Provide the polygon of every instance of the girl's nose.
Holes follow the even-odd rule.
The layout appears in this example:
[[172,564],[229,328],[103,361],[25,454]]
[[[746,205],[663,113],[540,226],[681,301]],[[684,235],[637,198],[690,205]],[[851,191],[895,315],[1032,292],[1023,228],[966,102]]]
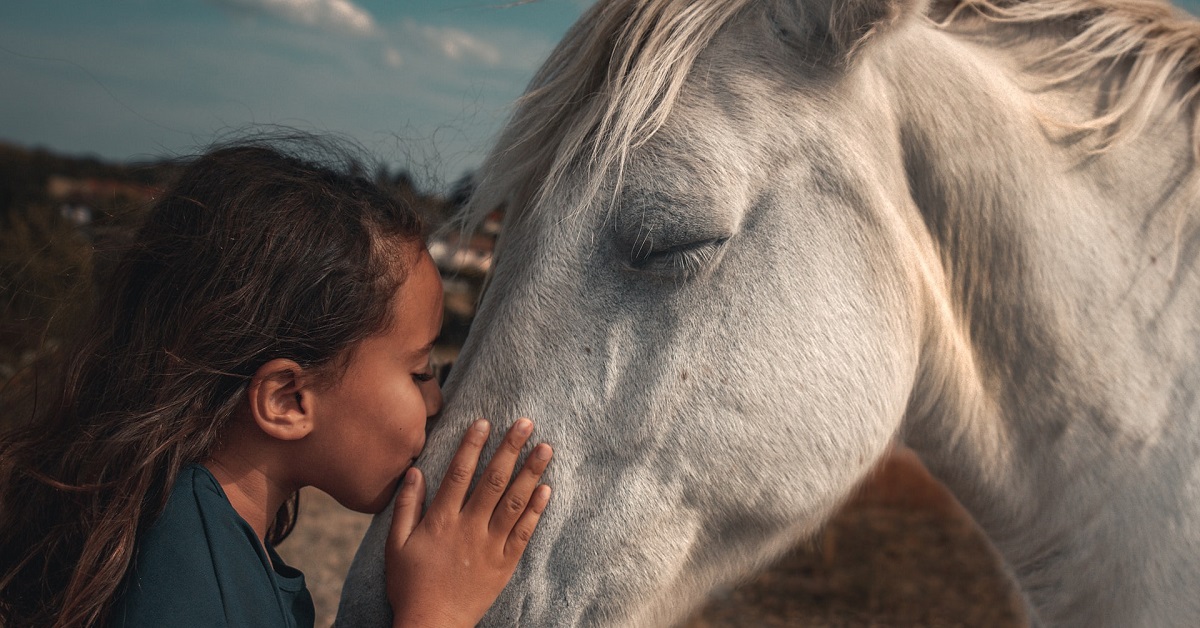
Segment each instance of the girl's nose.
[[431,419],[441,411],[443,404],[443,398],[439,381],[436,377],[435,379],[421,383],[422,392],[426,406],[426,414],[427,418]]

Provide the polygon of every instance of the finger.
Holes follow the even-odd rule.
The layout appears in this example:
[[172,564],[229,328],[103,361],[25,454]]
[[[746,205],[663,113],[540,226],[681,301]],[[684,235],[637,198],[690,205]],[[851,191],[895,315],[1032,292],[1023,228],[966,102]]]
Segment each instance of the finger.
[[415,467],[410,467],[404,475],[396,499],[390,531],[389,539],[397,548],[403,546],[421,519],[421,509],[425,495],[425,482],[422,473]]
[[447,470],[441,485],[430,507],[430,512],[448,513],[461,511],[467,491],[476,468],[481,450],[486,442],[490,426],[486,420],[478,419],[466,432]]
[[508,559],[517,560],[525,550],[548,503],[551,493],[551,488],[545,484],[535,490],[528,507],[523,513],[508,537],[505,548],[505,554]]
[[484,516],[484,520],[489,519],[509,484],[518,458],[533,429],[533,423],[528,418],[520,418],[511,427],[487,466],[464,508],[465,513]]
[[553,455],[552,448],[547,444],[543,443],[535,447],[526,460],[525,464],[492,514],[489,526],[490,531],[495,534],[509,534],[520,517],[525,511],[537,486]]

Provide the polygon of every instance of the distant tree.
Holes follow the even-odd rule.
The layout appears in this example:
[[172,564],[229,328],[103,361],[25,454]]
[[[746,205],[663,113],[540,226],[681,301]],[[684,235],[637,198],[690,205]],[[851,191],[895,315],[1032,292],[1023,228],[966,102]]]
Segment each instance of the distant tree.
[[14,208],[26,206],[43,199],[45,195],[47,179],[50,173],[46,168],[40,167],[29,152],[12,146],[0,145],[0,229],[8,223],[10,213]]
[[398,169],[395,174],[390,177],[389,184],[392,188],[415,196],[417,193],[417,187],[411,174],[408,170],[402,169]]
[[[0,143],[0,429],[28,417],[37,397],[46,395],[57,358],[57,348],[70,337],[105,281],[120,252],[131,239],[151,202],[139,188],[105,187],[106,193],[65,201],[84,204],[92,210],[92,222],[81,229],[62,217],[60,203],[48,197],[48,182],[51,176],[137,184],[144,187],[166,188],[177,175],[180,165],[173,160],[126,165],[107,163],[97,159],[65,157],[42,150],[31,150]],[[433,230],[442,227],[458,206],[438,195],[420,189],[410,171],[379,166],[372,170],[359,161],[351,169],[361,177],[373,176],[375,182],[419,211]],[[460,182],[455,191],[468,189]]]
[[467,171],[453,184],[448,200],[451,206],[458,210],[466,206],[475,191],[477,184],[475,171]]
[[149,203],[143,193],[129,194],[119,191],[76,200],[92,209],[92,223],[81,229],[64,218],[59,203],[49,199],[47,185],[52,174],[74,179],[92,179],[164,188],[178,170],[171,161],[130,165],[110,164],[94,158],[69,158],[42,150],[30,150],[0,143],[0,429],[29,416],[35,397],[47,392],[60,344],[74,333],[120,248],[129,240]]
[[0,231],[0,429],[29,417],[34,398],[47,390],[48,379],[43,375],[34,387],[38,372],[51,373],[57,358],[56,351],[64,339],[70,337],[91,304],[95,288],[92,270],[92,248],[88,239],[60,215],[56,208],[46,205],[32,205],[10,212],[7,226]]
[[429,227],[433,230],[440,228],[452,213],[452,208],[446,200],[435,194],[419,189],[415,179],[408,170],[401,168],[392,173],[386,166],[381,166],[376,169],[375,182],[398,198],[414,207],[422,216]]

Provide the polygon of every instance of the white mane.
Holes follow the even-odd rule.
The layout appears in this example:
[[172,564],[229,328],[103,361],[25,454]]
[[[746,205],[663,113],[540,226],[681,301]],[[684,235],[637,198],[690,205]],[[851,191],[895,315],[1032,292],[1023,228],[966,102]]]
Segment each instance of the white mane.
[[963,14],[973,12],[989,22],[1026,26],[1041,25],[1058,27],[1067,37],[1066,41],[1030,62],[1030,69],[1046,76],[1049,87],[1064,85],[1078,79],[1124,66],[1128,69],[1114,89],[1108,107],[1093,119],[1070,130],[1099,135],[1098,152],[1125,138],[1137,135],[1153,122],[1157,104],[1168,98],[1167,117],[1172,117],[1185,109],[1193,115],[1192,142],[1194,154],[1200,160],[1200,126],[1196,111],[1200,96],[1200,23],[1161,0],[1025,0],[1021,1],[955,0],[941,23],[946,28],[962,20]]
[[587,166],[582,206],[598,195],[602,177],[615,167],[619,174],[629,151],[651,137],[665,121],[696,58],[720,28],[753,0],[625,0],[597,4],[576,23],[548,58],[516,106],[515,113],[480,171],[485,173],[464,217],[470,227],[497,206],[506,206],[519,215],[559,192],[565,178],[577,167]]
[[[471,228],[489,212],[502,205],[520,216],[560,193],[564,181],[577,168],[586,167],[580,207],[595,199],[604,176],[615,170],[619,179],[629,151],[652,137],[666,120],[696,58],[716,33],[752,0],[624,0],[596,4],[570,31],[551,54],[517,104],[511,120],[481,169],[483,177],[462,219]],[[1106,111],[1072,130],[1100,134],[1099,150],[1143,130],[1152,121],[1156,105],[1165,97],[1174,96],[1168,115],[1185,108],[1193,113],[1193,149],[1200,160],[1200,116],[1195,115],[1200,96],[1200,24],[1159,0],[1026,0],[1015,2],[984,0],[956,0],[934,6],[945,28],[962,22],[969,11],[996,23],[1061,26],[1068,34],[1065,42],[1031,63],[1031,69],[1044,72],[1053,86],[1128,63],[1130,70],[1116,87]]]

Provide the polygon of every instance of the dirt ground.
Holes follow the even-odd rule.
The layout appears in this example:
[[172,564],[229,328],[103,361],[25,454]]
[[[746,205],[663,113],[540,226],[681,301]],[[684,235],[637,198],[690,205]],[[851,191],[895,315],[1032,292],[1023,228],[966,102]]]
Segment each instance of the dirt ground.
[[[864,490],[835,517],[821,537],[784,555],[775,565],[736,588],[714,594],[707,605],[681,624],[681,628],[767,627],[780,626],[833,627],[948,627],[955,626],[1015,628],[1025,625],[1013,586],[1002,572],[991,549],[953,499],[927,475],[914,456],[902,451],[890,458]],[[317,626],[329,626],[333,620],[341,585],[354,551],[370,518],[344,509],[323,494],[313,491],[303,494],[300,522],[292,536],[278,549],[285,559],[305,572],[317,607]]]

